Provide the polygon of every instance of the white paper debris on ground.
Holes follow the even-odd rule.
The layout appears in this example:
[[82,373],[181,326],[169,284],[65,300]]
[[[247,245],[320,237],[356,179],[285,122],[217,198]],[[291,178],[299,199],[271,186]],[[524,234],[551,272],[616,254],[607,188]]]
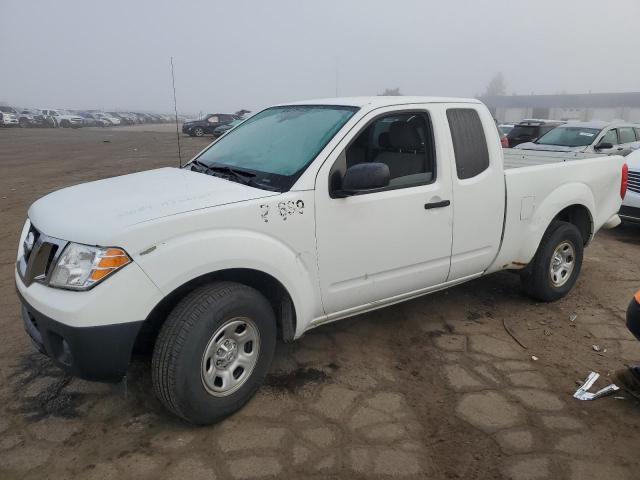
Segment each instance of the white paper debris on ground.
[[534,355],[532,357],[531,355],[531,359],[534,361],[537,361],[538,359],[538,357]]
[[591,372],[581,387],[574,393],[573,397],[579,400],[594,400],[618,391],[619,387],[614,384],[611,384],[601,389],[594,393],[590,393],[588,390],[590,389],[600,376],[597,372]]
[[594,344],[593,346],[592,344],[592,349],[597,352],[601,352],[599,351],[601,350],[599,346]]
[[577,318],[577,314],[573,313],[569,316],[570,323],[571,322],[575,322],[575,321]]

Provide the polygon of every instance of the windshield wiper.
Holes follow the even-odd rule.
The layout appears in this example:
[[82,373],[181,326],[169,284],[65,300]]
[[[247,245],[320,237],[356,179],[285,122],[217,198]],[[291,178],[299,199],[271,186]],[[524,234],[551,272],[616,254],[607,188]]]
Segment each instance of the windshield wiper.
[[208,171],[215,172],[223,174],[230,175],[236,180],[240,183],[247,185],[250,183],[252,178],[256,176],[254,173],[248,172],[241,170],[237,170],[228,166],[217,165],[213,165],[208,167]]
[[250,172],[229,167],[230,166],[216,165],[210,166],[198,160],[194,160],[190,163],[196,165],[202,169],[200,173],[212,174],[246,185],[265,190],[274,191],[280,191],[279,189],[273,186],[264,184],[255,180],[256,174]]

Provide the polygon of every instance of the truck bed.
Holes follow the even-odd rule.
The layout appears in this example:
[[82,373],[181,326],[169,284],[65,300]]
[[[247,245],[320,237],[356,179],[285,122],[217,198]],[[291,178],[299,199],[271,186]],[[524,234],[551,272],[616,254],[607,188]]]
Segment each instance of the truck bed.
[[599,155],[591,153],[563,152],[558,152],[512,149],[504,149],[504,170],[529,166],[564,162],[572,160],[584,159],[608,156],[604,154]]
[[589,210],[591,218],[591,232],[594,233],[618,211],[620,203],[620,185],[624,158],[620,156],[529,151],[504,149],[504,171],[506,191],[506,207],[503,240],[501,250],[490,271],[505,268],[521,268],[529,263],[535,252],[542,236],[548,225],[548,220],[561,210],[571,205],[581,205]]

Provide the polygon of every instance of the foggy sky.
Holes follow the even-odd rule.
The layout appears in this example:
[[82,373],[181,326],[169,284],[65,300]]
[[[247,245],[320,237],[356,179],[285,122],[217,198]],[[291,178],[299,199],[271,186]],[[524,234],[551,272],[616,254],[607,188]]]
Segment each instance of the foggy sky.
[[249,1],[244,0],[172,2],[154,1],[46,1],[0,0],[0,100],[16,106],[173,111],[169,57],[174,55],[178,104],[180,112],[254,110],[273,103],[323,97],[341,96],[374,95],[398,86],[403,94],[420,95],[473,96],[482,92],[495,72],[504,72],[508,94],[640,91],[640,0],[539,0],[528,2],[513,0],[329,0],[315,1],[287,0]]

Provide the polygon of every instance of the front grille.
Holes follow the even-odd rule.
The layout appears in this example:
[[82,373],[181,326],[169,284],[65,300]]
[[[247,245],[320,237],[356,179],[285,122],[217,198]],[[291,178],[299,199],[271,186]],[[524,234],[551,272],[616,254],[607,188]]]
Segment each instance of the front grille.
[[638,193],[640,193],[640,171],[629,171],[628,174],[628,190]]
[[20,275],[27,286],[34,282],[38,282],[45,283],[51,271],[67,242],[44,235],[32,225],[23,244],[24,256],[19,260],[18,269]]

